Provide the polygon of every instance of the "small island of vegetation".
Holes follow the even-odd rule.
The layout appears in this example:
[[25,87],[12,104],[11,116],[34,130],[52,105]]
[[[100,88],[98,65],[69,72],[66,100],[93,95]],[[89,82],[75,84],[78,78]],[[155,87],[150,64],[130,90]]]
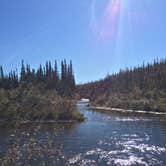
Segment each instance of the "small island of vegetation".
[[30,67],[30,65],[25,65],[23,60],[21,67],[21,74],[19,75],[15,69],[8,74],[4,74],[3,67],[0,67],[0,120],[4,122],[5,121],[9,122],[10,121],[17,121],[21,122],[30,121],[47,121],[51,120],[56,121],[80,121],[84,119],[82,114],[79,113],[76,108],[76,100],[74,100],[75,90],[75,80],[73,71],[72,62],[68,63],[67,65],[66,60],[61,62],[61,73],[58,72],[57,62],[55,60],[54,67],[52,66],[51,62],[48,62],[43,66],[40,64],[38,69],[36,70]]

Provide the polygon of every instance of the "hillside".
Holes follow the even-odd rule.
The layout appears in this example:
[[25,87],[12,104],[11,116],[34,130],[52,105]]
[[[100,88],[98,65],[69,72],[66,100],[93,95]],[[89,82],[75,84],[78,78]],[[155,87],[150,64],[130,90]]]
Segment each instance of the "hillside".
[[138,110],[153,111],[166,111],[166,60],[161,60],[160,62],[156,61],[152,64],[143,65],[139,67],[130,69],[121,70],[117,74],[109,75],[103,79],[96,81],[80,85],[77,86],[77,92],[81,98],[88,98],[92,101],[93,105],[101,106],[105,106],[118,108]]

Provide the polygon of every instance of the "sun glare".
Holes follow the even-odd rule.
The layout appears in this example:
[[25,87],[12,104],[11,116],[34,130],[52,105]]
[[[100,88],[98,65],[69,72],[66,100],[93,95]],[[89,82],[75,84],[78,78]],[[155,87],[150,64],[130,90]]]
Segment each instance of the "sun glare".
[[[118,29],[120,18],[122,5],[122,1],[120,0],[110,0],[106,2],[105,7],[101,10],[103,11],[97,11],[97,5],[100,5],[98,1],[94,0],[92,1],[91,20],[91,26],[96,35],[101,39],[107,40],[108,39],[112,39],[116,37],[118,33]],[[99,18],[96,17],[97,14],[98,16],[98,12],[100,13],[101,17]]]

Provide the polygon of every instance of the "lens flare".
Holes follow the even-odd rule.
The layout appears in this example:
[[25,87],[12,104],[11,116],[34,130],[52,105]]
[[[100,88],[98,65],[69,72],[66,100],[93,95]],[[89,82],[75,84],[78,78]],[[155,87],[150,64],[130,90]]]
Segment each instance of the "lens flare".
[[96,17],[96,12],[95,7],[97,6],[97,2],[96,0],[92,0],[91,7],[91,22],[90,24],[92,32],[94,32],[98,37],[102,39],[106,39],[115,38],[117,35],[118,31],[119,21],[121,9],[121,0],[110,0],[108,1],[103,9],[103,12],[101,14],[101,18],[100,16],[98,20]]
[[[150,1],[144,0],[138,0],[140,1],[134,0],[102,0],[104,1],[96,0],[92,0],[91,3],[91,17],[90,26],[93,33],[98,39],[105,40],[114,40],[112,39],[118,40],[120,33],[124,35],[124,36],[128,34],[126,33],[127,31],[130,35],[136,32],[134,32],[134,27],[144,27],[146,23],[147,25],[148,19],[150,19],[151,18],[148,11],[148,2]],[[103,8],[99,8],[99,6],[104,6]]]
[[118,28],[120,13],[120,9],[121,5],[120,0],[113,0],[115,1],[110,1],[107,7],[106,7],[104,16],[102,22],[100,32],[100,37],[106,39],[108,39],[116,37],[118,32]]

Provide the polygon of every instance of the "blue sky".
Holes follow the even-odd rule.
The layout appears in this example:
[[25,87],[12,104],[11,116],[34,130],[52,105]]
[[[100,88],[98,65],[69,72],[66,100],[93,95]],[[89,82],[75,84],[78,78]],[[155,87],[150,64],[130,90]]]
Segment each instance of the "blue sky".
[[108,73],[117,72],[120,68],[124,69],[125,67],[136,66],[145,62],[151,62],[155,59],[166,58],[166,0],[160,0],[81,0],[27,0],[0,0],[0,64],[4,67],[6,71],[20,66],[21,59],[24,59],[26,63],[30,63],[33,67],[37,67],[39,63],[43,63],[47,60],[53,61],[56,59],[60,65],[60,60],[65,58],[73,61],[73,64],[77,83],[100,79],[104,77]]

